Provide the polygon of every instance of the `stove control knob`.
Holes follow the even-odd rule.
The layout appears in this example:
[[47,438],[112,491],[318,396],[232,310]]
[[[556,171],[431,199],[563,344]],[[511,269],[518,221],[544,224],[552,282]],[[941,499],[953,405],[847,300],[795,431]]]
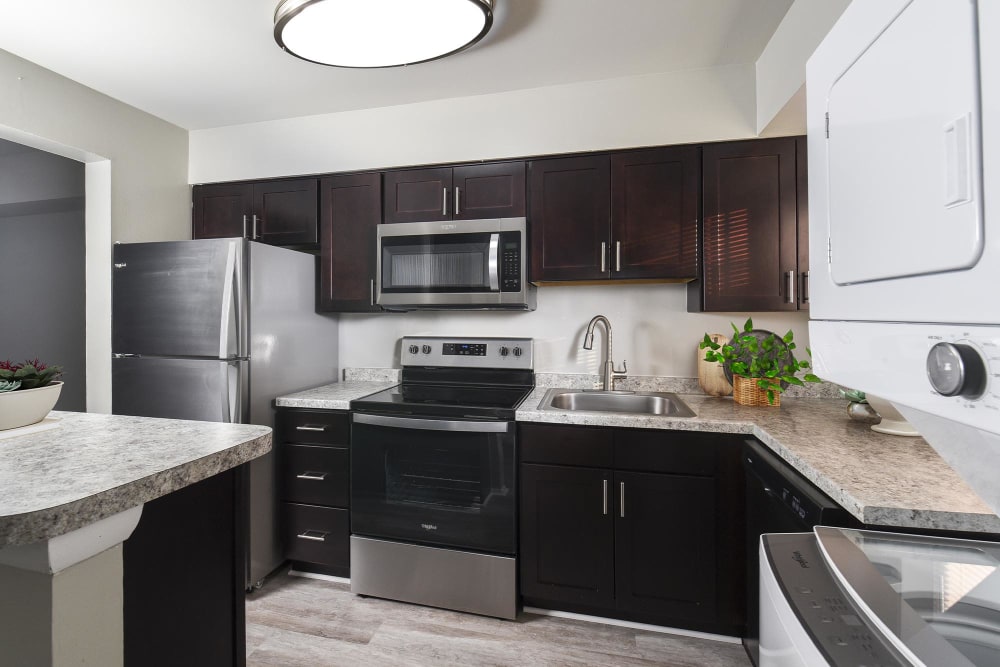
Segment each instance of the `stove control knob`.
[[432,350],[431,346],[426,344],[422,346],[422,352],[425,354],[430,354]]
[[502,345],[499,349],[499,353],[501,357],[507,357],[510,351],[508,347]]
[[419,347],[416,345],[410,345],[408,349],[409,353],[412,354],[417,354],[419,351]]
[[521,356],[523,351],[521,350],[523,349],[518,346],[513,347],[513,354],[516,358]]
[[975,348],[967,344],[942,342],[933,346],[928,355],[926,368],[928,377],[934,390],[945,396],[960,396],[970,399],[981,397],[986,389],[987,370],[985,361]]

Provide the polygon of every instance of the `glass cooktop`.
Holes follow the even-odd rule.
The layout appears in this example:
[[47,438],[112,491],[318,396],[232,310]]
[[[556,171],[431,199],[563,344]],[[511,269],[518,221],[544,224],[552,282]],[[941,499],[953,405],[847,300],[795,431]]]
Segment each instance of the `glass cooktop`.
[[410,414],[454,418],[469,417],[483,419],[513,419],[515,410],[534,388],[529,386],[487,386],[405,383],[350,402],[354,411],[399,414]]

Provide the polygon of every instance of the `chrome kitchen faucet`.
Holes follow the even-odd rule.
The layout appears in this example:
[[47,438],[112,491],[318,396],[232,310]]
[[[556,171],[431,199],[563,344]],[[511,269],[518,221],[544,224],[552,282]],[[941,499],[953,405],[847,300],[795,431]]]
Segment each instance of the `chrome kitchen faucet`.
[[599,321],[603,322],[606,333],[604,342],[605,346],[604,356],[605,361],[602,367],[603,387],[603,391],[612,391],[615,376],[622,377],[627,374],[627,362],[623,360],[623,368],[620,370],[615,369],[612,357],[612,329],[609,319],[602,315],[596,315],[591,320],[588,326],[583,346],[587,350],[592,350],[593,346],[594,330],[595,326]]

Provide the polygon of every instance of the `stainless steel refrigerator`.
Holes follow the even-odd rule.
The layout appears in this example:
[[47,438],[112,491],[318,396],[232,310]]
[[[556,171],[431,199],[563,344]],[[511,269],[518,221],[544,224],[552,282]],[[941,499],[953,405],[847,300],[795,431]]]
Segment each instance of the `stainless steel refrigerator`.
[[[188,241],[118,244],[114,246],[112,341],[112,409],[115,414],[254,424],[273,426],[275,396],[337,380],[338,331],[336,317],[315,313],[316,258],[308,254],[240,239],[207,239]],[[275,457],[273,452],[248,465],[247,587],[254,586],[283,561],[276,490]]]

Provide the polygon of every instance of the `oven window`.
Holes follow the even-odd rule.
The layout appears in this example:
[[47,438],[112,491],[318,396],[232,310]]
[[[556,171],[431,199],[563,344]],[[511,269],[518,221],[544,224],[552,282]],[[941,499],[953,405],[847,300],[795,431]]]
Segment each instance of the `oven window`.
[[396,237],[386,237],[382,239],[381,257],[382,269],[382,290],[390,293],[490,291],[490,234],[471,233]]
[[[427,449],[416,449],[405,447],[393,447],[386,451],[386,499],[389,503],[420,504],[462,509],[473,512],[479,512],[484,502],[493,494],[505,495],[510,492],[508,481],[502,478],[502,452],[499,445],[494,445],[486,452],[482,449],[461,448],[444,450],[439,448]],[[483,461],[484,453],[491,461]]]

